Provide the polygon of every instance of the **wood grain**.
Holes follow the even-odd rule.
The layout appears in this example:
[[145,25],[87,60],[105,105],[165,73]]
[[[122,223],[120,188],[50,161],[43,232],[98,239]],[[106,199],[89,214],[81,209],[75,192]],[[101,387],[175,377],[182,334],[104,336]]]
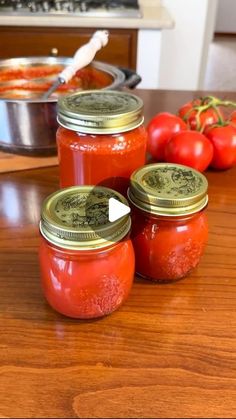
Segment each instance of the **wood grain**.
[[[209,244],[198,268],[187,278],[174,284],[160,285],[136,279],[129,299],[121,309],[111,315],[96,321],[79,321],[68,319],[51,310],[44,300],[40,286],[37,249],[39,241],[38,224],[41,203],[45,196],[58,188],[58,167],[0,174],[0,328],[1,332],[0,349],[0,417],[53,418],[146,418],[200,418],[236,417],[236,191],[236,168],[222,172],[207,171],[210,198],[208,210],[210,229]],[[138,91],[145,100],[146,119],[159,110],[174,110],[193,94],[185,92],[162,92]]]
[[7,152],[0,151],[0,173],[4,173],[22,170],[32,169],[35,168],[55,166],[58,164],[58,160],[57,156],[49,157],[35,157],[23,156],[15,154],[5,153]]

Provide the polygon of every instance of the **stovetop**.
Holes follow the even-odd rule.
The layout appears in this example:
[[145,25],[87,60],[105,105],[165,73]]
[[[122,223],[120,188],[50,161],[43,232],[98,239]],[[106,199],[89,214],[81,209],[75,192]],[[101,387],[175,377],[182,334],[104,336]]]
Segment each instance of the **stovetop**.
[[137,0],[0,0],[0,14],[23,15],[43,15],[41,16],[50,15],[70,15],[84,17],[124,17],[137,18],[141,17],[141,11]]

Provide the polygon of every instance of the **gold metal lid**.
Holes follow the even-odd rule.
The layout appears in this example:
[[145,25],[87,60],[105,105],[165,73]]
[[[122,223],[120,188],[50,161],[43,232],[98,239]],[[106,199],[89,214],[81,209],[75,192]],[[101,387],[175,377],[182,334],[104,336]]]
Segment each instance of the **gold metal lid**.
[[129,214],[123,217],[114,222],[109,222],[108,216],[109,214],[109,199],[113,198],[128,206],[127,200],[119,193],[108,188],[100,186],[73,186],[73,187],[62,189],[48,196],[43,203],[41,214],[40,229],[42,235],[51,243],[59,247],[75,250],[91,250],[106,247],[119,241],[129,232],[131,225],[131,220]]
[[91,91],[84,91],[63,97],[58,100],[58,114],[57,119],[60,125],[71,130],[84,133],[88,133],[101,134],[105,133],[110,134],[128,131],[137,127],[143,123],[143,103],[141,99],[134,95],[126,92],[106,90],[93,90]]
[[205,207],[208,202],[208,197],[207,193],[208,185],[207,179],[199,172],[191,168],[186,166],[168,163],[156,163],[147,165],[135,171],[131,177],[131,185],[128,192],[129,199],[135,206],[143,210],[152,214],[170,216],[178,216],[196,213]]

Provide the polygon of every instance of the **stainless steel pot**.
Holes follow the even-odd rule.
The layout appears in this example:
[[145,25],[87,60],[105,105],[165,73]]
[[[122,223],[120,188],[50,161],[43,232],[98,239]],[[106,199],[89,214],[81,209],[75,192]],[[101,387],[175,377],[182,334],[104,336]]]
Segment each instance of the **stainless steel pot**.
[[[46,100],[29,98],[25,99],[14,99],[0,98],[0,149],[17,154],[40,156],[41,155],[52,155],[56,153],[56,142],[55,138],[58,125],[56,120],[57,108],[57,99],[50,98]],[[119,89],[125,86],[133,88],[141,81],[140,76],[131,70],[120,68],[100,62],[95,61],[90,65],[101,71],[109,74],[112,78],[112,83],[104,89]],[[20,65],[28,66],[60,64],[61,65],[67,65],[71,63],[71,59],[63,57],[31,57],[27,58],[16,58],[0,60],[0,69],[7,68],[16,67]]]

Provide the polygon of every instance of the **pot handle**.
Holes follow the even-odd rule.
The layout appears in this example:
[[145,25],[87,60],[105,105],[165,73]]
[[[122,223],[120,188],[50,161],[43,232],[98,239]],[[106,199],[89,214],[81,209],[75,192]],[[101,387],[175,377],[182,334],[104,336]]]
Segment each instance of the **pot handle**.
[[127,68],[119,67],[120,70],[124,73],[125,77],[124,86],[128,87],[132,89],[136,87],[142,80],[141,76],[140,76],[133,70]]

